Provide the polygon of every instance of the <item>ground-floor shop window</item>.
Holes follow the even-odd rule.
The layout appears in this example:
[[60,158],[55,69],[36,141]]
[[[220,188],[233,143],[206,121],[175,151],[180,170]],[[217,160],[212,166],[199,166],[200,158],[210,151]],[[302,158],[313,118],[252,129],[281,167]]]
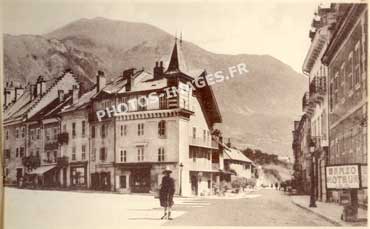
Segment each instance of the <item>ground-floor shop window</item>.
[[72,167],[71,170],[71,181],[72,185],[85,185],[86,183],[86,169],[83,167]]

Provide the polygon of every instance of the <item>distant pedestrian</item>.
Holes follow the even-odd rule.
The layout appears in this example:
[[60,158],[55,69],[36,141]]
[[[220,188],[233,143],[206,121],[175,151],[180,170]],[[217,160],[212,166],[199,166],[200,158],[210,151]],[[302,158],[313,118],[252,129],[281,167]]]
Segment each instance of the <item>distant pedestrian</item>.
[[278,188],[278,183],[276,181],[275,186],[276,191]]
[[162,179],[161,187],[159,193],[160,204],[164,209],[164,214],[161,218],[161,219],[165,219],[172,220],[171,215],[171,208],[174,204],[173,197],[175,190],[174,179],[169,175],[173,172],[167,167],[163,172],[165,175]]

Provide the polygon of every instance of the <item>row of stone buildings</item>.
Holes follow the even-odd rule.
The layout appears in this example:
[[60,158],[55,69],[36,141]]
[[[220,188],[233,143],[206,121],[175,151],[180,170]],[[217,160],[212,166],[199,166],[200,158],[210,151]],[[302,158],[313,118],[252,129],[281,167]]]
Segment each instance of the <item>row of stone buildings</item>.
[[[303,64],[303,73],[309,77],[308,91],[302,97],[302,109],[304,113],[299,120],[294,122],[293,138],[294,166],[294,182],[298,191],[309,194],[313,184],[315,198],[322,201],[338,201],[345,195],[357,196],[360,202],[367,205],[367,189],[355,190],[327,190],[326,183],[325,166],[331,165],[360,164],[362,171],[367,171],[367,137],[368,93],[367,82],[368,13],[367,4],[332,4],[326,7],[320,5],[314,16],[309,33],[311,44]],[[367,187],[367,173],[363,173],[363,187]],[[314,147],[314,152],[310,152],[310,147]],[[311,182],[311,176],[314,176],[314,183]]]
[[[254,163],[243,155],[236,156],[232,149],[224,144],[219,133],[215,134],[214,125],[223,121],[211,87],[207,85],[193,90],[189,83],[199,77],[205,77],[206,71],[201,71],[195,74],[189,73],[184,62],[181,50],[181,42],[176,41],[166,69],[162,61],[156,62],[152,73],[142,70],[128,69],[108,82],[104,73],[100,70],[96,77],[96,83],[93,88],[81,90],[79,82],[71,70],[66,70],[59,78],[47,80],[40,76],[35,84],[30,84],[25,88],[8,84],[4,91],[5,100],[3,121],[4,133],[3,145],[4,155],[4,175],[6,184],[31,185],[38,187],[64,187],[81,189],[86,188],[122,192],[151,192],[157,190],[160,184],[163,170],[168,167],[173,171],[172,175],[175,179],[177,193],[183,195],[206,195],[214,193],[214,187],[220,187],[222,181],[230,182],[232,175],[253,178],[256,170]],[[118,113],[116,109],[123,104],[129,105],[127,112]],[[168,96],[168,88],[175,88],[178,93]],[[106,114],[101,120],[96,114],[102,111]],[[147,99],[151,101],[142,103]]]

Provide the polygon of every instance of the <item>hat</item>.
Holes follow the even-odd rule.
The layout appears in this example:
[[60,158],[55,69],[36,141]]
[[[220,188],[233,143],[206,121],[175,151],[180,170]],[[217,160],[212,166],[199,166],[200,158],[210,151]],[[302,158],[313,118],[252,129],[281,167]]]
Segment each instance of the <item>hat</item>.
[[172,171],[167,165],[165,169],[163,172],[164,174],[167,173],[172,173]]

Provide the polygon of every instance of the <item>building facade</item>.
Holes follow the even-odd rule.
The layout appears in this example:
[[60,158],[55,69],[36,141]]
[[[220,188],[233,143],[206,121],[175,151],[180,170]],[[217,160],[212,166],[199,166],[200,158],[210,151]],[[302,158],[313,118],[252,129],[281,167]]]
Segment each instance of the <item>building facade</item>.
[[[211,134],[214,123],[222,121],[215,100],[207,99],[209,103],[204,102],[206,97],[214,98],[210,87],[200,88],[192,91],[189,85],[193,79],[202,75],[193,76],[186,73],[181,55],[180,45],[176,40],[166,72],[162,62],[157,62],[151,74],[142,70],[129,69],[125,71],[111,83],[105,85],[103,74],[98,80],[98,93],[92,100],[92,109],[90,113],[94,115],[101,110],[110,112],[112,105],[127,104],[127,111],[100,121],[94,117],[90,119],[91,127],[101,131],[108,129],[107,137],[98,136],[91,144],[101,156],[106,153],[106,163],[95,166],[98,172],[108,172],[112,190],[123,192],[153,192],[159,189],[163,171],[167,166],[172,169],[176,187],[176,193],[184,195],[207,195],[212,193],[212,182],[216,182],[216,175],[219,171],[212,168],[212,157],[217,153],[218,146],[212,142]],[[178,92],[176,95],[168,95],[168,87]],[[146,99],[153,100],[147,103]]]
[[63,164],[59,178],[61,184],[65,187],[80,189],[86,189],[91,187],[90,171],[91,165],[95,160],[95,158],[91,158],[90,147],[91,131],[88,120],[89,104],[89,100],[95,93],[95,87],[81,96],[80,88],[77,84],[73,86],[71,97],[71,103],[63,108],[59,113],[60,117],[61,134],[59,136],[59,144],[61,156],[65,163]]
[[46,81],[41,75],[37,80],[36,84],[29,84],[24,90],[23,94],[13,99],[11,103],[7,105],[4,111],[3,120],[4,135],[3,139],[4,161],[4,179],[6,184],[19,184],[20,179],[24,179],[26,175],[35,175],[34,180],[42,185],[51,183],[49,179],[41,176],[56,166],[49,166],[55,162],[55,156],[59,156],[59,148],[55,141],[55,137],[59,133],[58,120],[55,116],[55,110],[64,105],[64,101],[59,101],[60,92],[67,95],[72,88],[72,84],[78,82],[73,73],[68,70],[59,77]]
[[[212,135],[214,124],[222,121],[214,94],[206,79],[207,74],[204,70],[188,72],[182,53],[182,43],[176,40],[166,69],[162,61],[156,62],[152,73],[131,68],[126,70],[120,75],[107,82],[104,72],[99,71],[96,77],[96,85],[83,94],[78,82],[69,70],[60,78],[48,83],[40,76],[35,87],[31,85],[20,98],[25,98],[9,104],[5,112],[4,127],[5,125],[6,178],[16,183],[18,178],[28,177],[38,185],[82,189],[89,188],[97,190],[124,192],[156,192],[160,188],[163,171],[169,167],[175,180],[176,194],[187,195],[209,195],[214,193],[215,184],[219,184],[223,168],[223,160],[216,137]],[[204,84],[198,87],[194,80],[202,80]]]
[[[304,113],[299,121],[294,121],[294,129],[292,132],[293,136],[293,140],[292,147],[294,155],[294,160],[293,171],[294,169],[293,178],[293,185],[299,194],[300,193],[308,194],[310,190],[311,184],[311,172],[310,174],[312,162],[311,156],[309,150],[310,128],[310,124],[308,116]],[[307,102],[307,92],[303,98],[303,110],[306,110],[308,105]]]
[[238,178],[244,178],[248,180],[256,178],[257,170],[255,163],[246,156],[239,150],[231,147],[231,146],[228,142],[228,145],[223,145],[223,152],[224,170],[231,176],[226,180],[232,181]]
[[[333,34],[330,42],[323,56],[323,62],[328,68],[329,98],[329,162],[331,165],[342,164],[351,164],[356,163],[360,164],[367,169],[367,99],[368,95],[367,88],[367,48],[368,44],[367,25],[367,4],[333,4],[332,7],[335,11],[337,15],[337,22],[333,30]],[[367,189],[363,190],[351,190],[351,196],[357,196],[360,202],[364,202],[367,198]],[[332,199],[337,200],[343,195],[347,194],[347,191],[334,191]]]
[[322,63],[321,59],[329,43],[331,33],[331,29],[336,20],[336,16],[335,11],[331,8],[318,7],[312,22],[309,36],[311,40],[311,44],[302,67],[303,73],[309,77],[308,108],[306,111],[310,124],[310,129],[309,142],[315,145],[315,151],[312,159],[314,160],[313,167],[315,179],[315,195],[317,199],[325,201],[327,198],[325,174],[325,167],[327,163],[328,153],[328,83],[328,68]]
[[[312,163],[307,160],[306,165],[312,164],[315,178],[315,195],[317,199],[325,201],[335,201],[339,202],[342,197],[349,196],[362,204],[367,205],[367,181],[362,182],[366,189],[358,190],[326,190],[325,169],[326,165],[360,164],[363,171],[367,171],[367,38],[367,4],[331,4],[329,8],[319,8],[313,20],[310,32],[311,44],[303,65],[303,72],[309,76],[309,91],[304,96],[302,102],[304,111],[309,123],[309,130],[305,142],[315,147],[314,152],[309,157]],[[302,138],[299,133],[303,131],[301,122],[295,122],[295,128],[293,132],[293,150],[295,157],[295,179],[299,181],[299,171],[310,170],[309,166],[305,166],[305,162],[300,155]],[[306,176],[302,175],[302,182],[307,194],[310,193],[309,182],[310,172],[306,172]]]

